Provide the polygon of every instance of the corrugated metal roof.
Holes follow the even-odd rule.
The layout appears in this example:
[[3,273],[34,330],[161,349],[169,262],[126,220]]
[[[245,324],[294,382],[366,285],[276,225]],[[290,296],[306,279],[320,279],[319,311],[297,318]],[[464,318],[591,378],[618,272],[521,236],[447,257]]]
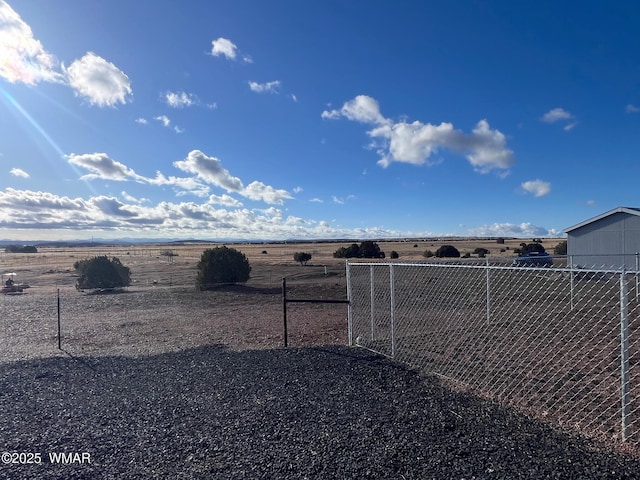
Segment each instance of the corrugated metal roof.
[[619,207],[603,213],[597,216],[584,221],[580,223],[570,227],[564,230],[565,234],[569,232],[582,227],[589,224],[600,220],[614,214],[619,213],[625,213],[633,215],[640,216],[640,208],[630,207]]

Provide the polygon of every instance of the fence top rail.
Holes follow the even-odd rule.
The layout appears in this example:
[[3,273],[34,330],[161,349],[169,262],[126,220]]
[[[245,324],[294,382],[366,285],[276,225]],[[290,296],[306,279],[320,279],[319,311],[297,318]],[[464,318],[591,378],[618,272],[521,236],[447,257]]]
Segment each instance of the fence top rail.
[[472,259],[472,263],[468,261],[456,259],[455,261],[450,261],[432,262],[426,261],[404,262],[375,262],[347,261],[348,266],[377,266],[412,267],[462,268],[467,269],[479,269],[531,271],[537,271],[580,274],[578,273],[617,274],[622,273],[636,275],[640,274],[640,270],[619,268],[600,268],[554,267],[532,266],[501,265],[491,264],[487,262],[479,263],[477,259]]

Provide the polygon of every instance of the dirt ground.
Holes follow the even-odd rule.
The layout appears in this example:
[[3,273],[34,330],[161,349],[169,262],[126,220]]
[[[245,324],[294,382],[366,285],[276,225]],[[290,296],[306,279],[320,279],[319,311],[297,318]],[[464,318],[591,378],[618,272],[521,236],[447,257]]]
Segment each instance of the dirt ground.
[[[71,354],[128,355],[154,354],[213,344],[223,344],[233,349],[270,348],[284,346],[284,332],[282,290],[283,278],[287,283],[287,298],[346,300],[345,260],[333,258],[333,251],[352,242],[283,243],[227,244],[245,254],[252,268],[250,281],[243,285],[222,287],[206,292],[196,291],[197,264],[203,251],[218,245],[206,243],[170,244],[96,245],[78,247],[39,247],[37,253],[29,254],[0,253],[0,273],[15,273],[15,280],[31,285],[23,295],[0,295],[1,359],[17,360],[59,353],[57,339],[58,307],[61,325],[61,347]],[[290,303],[287,307],[287,333],[289,346],[347,344],[347,307],[343,304]],[[95,295],[75,290],[73,262],[99,255],[116,257],[131,270],[132,284],[123,294]],[[446,239],[439,241],[378,242],[388,259],[393,251],[398,252],[400,261],[424,260],[425,250],[435,250],[444,244],[453,244],[463,254],[480,247],[490,250],[490,256],[509,257],[523,240],[506,240],[505,244],[497,244],[495,240]],[[295,252],[308,252],[313,256],[306,266],[292,260]],[[560,239],[544,240],[546,249],[551,252]]]

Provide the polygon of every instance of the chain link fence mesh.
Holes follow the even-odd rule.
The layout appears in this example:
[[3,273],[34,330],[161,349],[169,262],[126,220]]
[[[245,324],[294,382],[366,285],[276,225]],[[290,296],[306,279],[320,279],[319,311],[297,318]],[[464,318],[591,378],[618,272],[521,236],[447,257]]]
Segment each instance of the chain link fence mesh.
[[[515,267],[504,260],[476,259],[468,262],[460,261],[418,263],[370,263],[352,262],[348,264],[350,311],[350,342],[394,358],[424,371],[444,378],[459,386],[575,432],[612,444],[640,447],[640,296],[638,271],[595,269]],[[567,264],[563,258],[555,263]]]

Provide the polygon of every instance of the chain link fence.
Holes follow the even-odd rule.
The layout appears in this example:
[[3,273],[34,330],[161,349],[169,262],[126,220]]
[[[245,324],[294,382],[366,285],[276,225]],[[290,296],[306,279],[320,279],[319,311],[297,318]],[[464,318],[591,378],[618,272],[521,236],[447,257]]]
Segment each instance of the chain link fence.
[[473,259],[469,261],[439,261],[419,263],[376,263],[348,262],[347,267],[349,298],[349,341],[446,379],[457,386],[567,429],[607,443],[640,447],[640,292],[638,270],[570,268],[571,258],[555,258],[552,268],[516,267],[507,259]]

